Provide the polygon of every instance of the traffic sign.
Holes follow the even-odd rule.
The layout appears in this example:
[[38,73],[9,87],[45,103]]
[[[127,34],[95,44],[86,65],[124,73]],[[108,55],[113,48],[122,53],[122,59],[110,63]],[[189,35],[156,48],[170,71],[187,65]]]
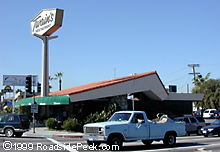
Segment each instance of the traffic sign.
[[38,104],[33,104],[35,103],[31,104],[31,113],[38,113]]

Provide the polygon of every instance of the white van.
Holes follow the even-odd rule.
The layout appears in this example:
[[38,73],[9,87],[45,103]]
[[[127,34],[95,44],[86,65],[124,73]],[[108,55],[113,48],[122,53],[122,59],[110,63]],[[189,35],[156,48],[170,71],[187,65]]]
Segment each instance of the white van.
[[214,116],[214,111],[215,113],[216,109],[206,109],[203,113],[203,118],[213,118]]

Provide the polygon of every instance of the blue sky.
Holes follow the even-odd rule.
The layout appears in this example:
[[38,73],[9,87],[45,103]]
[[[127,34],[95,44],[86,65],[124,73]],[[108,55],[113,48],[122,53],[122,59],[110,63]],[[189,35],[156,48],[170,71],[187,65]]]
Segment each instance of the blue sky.
[[[49,63],[50,61],[49,71],[51,76],[58,72],[63,72],[63,88],[69,88],[97,81],[112,79],[114,76],[119,77],[129,75],[133,73],[141,73],[151,71],[157,71],[162,81],[165,85],[172,84],[178,85],[178,92],[186,92],[186,87],[187,83],[191,84],[192,75],[187,74],[193,71],[186,65],[194,63],[201,64],[196,70],[204,75],[210,72],[212,78],[220,78],[220,73],[219,68],[220,62],[219,58],[220,54],[220,1],[216,0],[209,1],[205,0],[117,0],[65,0],[61,1],[55,0],[40,0],[36,1],[24,0],[16,1],[9,0],[1,2],[0,9],[1,16],[0,31],[1,35],[0,40],[1,68],[0,66],[0,88],[2,88],[2,75],[39,75],[39,80],[41,80],[41,67],[42,43],[40,39],[32,35],[30,29],[30,21],[34,17],[43,9],[52,8],[59,8],[64,10],[63,26],[56,32],[52,35],[58,35],[59,37],[49,42]],[[57,81],[51,82],[54,91],[58,89],[58,85]]]

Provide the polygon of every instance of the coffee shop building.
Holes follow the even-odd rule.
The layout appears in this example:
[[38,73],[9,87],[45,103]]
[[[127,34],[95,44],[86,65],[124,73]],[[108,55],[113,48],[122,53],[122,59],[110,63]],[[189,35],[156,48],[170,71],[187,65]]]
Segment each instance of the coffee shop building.
[[200,102],[203,98],[203,94],[183,93],[178,93],[175,91],[170,91],[166,89],[159,76],[155,70],[151,72],[141,73],[103,81],[96,82],[80,86],[49,93],[49,96],[45,97],[27,98],[16,102],[16,107],[23,106],[30,106],[33,102],[34,99],[39,106],[39,110],[38,117],[44,119],[51,117],[55,117],[60,113],[64,113],[66,117],[82,117],[86,116],[91,113],[102,110],[106,106],[113,103],[117,104],[119,110],[138,110],[145,111],[152,119],[158,113],[165,113],[172,117],[181,115],[186,114],[191,114],[193,109],[192,104],[194,102]]

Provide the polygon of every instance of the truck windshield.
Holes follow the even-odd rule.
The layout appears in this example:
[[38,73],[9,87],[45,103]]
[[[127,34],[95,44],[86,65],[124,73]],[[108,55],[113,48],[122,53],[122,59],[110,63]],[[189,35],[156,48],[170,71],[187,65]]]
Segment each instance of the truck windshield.
[[116,113],[107,121],[128,121],[131,115],[131,113]]

